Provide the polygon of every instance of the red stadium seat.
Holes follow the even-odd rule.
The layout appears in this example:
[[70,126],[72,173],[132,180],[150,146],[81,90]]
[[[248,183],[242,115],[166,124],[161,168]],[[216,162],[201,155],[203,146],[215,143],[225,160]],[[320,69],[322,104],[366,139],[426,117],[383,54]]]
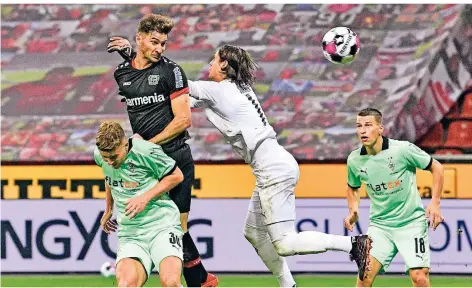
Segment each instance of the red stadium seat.
[[455,103],[451,108],[447,114],[446,113],[446,118],[451,119],[456,119],[461,117],[460,114],[460,110],[458,104],[459,103]]
[[455,147],[472,148],[472,121],[456,121],[451,123],[448,129],[448,133],[447,140],[444,147]]
[[442,125],[441,122],[439,122],[433,126],[418,144],[421,147],[432,147],[432,148],[440,146],[444,143],[444,130]]
[[461,118],[471,118],[472,120],[472,92],[465,95],[465,96],[462,109],[462,113],[460,115]]

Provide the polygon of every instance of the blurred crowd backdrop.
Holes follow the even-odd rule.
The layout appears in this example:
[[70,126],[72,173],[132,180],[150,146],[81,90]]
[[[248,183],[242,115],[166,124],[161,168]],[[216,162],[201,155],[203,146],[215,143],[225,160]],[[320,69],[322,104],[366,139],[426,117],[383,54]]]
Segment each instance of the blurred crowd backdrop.
[[[472,154],[472,93],[467,93],[472,73],[472,5],[452,5],[278,4],[241,5],[237,4],[147,5],[63,5],[23,4],[1,6],[1,76],[1,161],[91,161],[97,127],[104,119],[115,119],[123,124],[131,136],[125,103],[121,102],[113,75],[114,69],[121,61],[119,55],[105,52],[109,37],[117,35],[128,37],[133,42],[140,18],[150,12],[171,16],[176,24],[170,35],[165,55],[181,65],[190,80],[208,79],[208,64],[217,48],[223,44],[237,45],[247,49],[260,64],[254,88],[270,122],[278,134],[278,139],[298,160],[341,160],[359,146],[355,125],[357,110],[373,106],[383,112],[388,136],[415,141],[430,153],[445,154]],[[219,133],[206,119],[202,110],[193,110],[190,143],[195,160],[207,161],[239,159]],[[357,59],[349,66],[334,65],[325,59],[321,50],[321,39],[329,29],[338,26],[348,26],[361,37],[361,50]]]

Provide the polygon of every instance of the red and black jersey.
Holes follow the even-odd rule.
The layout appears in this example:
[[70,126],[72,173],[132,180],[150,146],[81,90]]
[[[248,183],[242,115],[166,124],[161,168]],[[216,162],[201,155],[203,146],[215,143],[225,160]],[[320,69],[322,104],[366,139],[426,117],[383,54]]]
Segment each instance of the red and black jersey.
[[[140,70],[133,67],[132,61],[125,61],[118,66],[114,73],[115,80],[119,86],[120,95],[125,96],[129,118],[133,132],[140,135],[147,141],[162,131],[171,122],[174,117],[171,105],[171,100],[182,95],[189,93],[187,78],[184,72],[179,65],[165,57],[161,57],[161,59],[148,68]],[[168,153],[177,150],[184,145],[186,140],[190,138],[186,130],[171,141],[162,145],[164,151]]]

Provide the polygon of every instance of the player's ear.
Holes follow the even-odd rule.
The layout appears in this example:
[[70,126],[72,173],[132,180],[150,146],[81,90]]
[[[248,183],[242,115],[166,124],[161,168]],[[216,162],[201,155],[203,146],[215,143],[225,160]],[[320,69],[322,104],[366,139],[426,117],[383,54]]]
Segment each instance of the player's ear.
[[381,136],[383,134],[384,128],[383,124],[380,124],[379,133]]
[[228,62],[229,61],[225,60],[221,62],[220,66],[222,70],[226,68],[228,64]]

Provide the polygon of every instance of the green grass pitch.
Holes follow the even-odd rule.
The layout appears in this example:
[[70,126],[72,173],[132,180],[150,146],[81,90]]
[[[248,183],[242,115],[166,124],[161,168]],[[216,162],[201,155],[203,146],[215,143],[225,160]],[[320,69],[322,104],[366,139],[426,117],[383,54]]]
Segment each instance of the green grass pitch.
[[[1,287],[25,287],[29,286],[40,287],[116,287],[116,281],[114,277],[107,278],[97,275],[86,276],[78,275],[57,275],[25,276],[26,275],[10,276],[9,275],[1,277]],[[355,287],[355,275],[304,275],[295,275],[298,287]],[[224,275],[219,275],[221,287],[277,287],[278,284],[274,277],[267,275]],[[472,287],[472,277],[443,276],[431,275],[431,285],[438,287]],[[393,276],[379,276],[375,282],[375,286],[384,287],[411,287],[412,285],[408,276],[395,275]],[[144,287],[159,287],[160,285],[157,274],[153,274]]]

